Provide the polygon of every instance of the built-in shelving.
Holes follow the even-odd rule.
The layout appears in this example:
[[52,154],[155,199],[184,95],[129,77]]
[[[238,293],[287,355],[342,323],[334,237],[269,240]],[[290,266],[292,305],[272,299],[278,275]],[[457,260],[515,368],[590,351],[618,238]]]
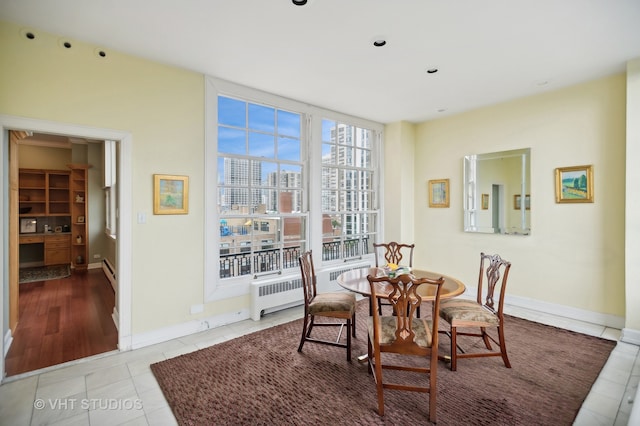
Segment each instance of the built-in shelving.
[[70,186],[71,206],[71,260],[73,267],[77,270],[86,270],[88,261],[88,245],[89,247],[87,219],[88,207],[88,170],[91,166],[87,164],[69,164],[68,166],[71,170]]
[[21,217],[44,216],[69,216],[70,212],[70,171],[61,170],[19,169],[19,213]]

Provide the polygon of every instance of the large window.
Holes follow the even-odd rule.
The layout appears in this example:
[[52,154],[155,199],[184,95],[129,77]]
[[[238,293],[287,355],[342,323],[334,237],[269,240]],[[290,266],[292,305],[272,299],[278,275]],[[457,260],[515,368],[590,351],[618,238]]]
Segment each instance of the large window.
[[248,294],[250,282],[273,274],[299,274],[298,256],[305,250],[312,249],[317,260],[316,270],[371,254],[379,227],[379,201],[376,197],[380,176],[378,159],[381,146],[382,125],[319,108],[208,77],[207,82],[207,110],[215,113],[208,115],[206,172],[207,176],[205,301]]
[[268,273],[298,266],[297,260],[306,239],[306,215],[303,211],[302,177],[305,170],[301,156],[302,114],[225,96],[218,96],[218,192],[217,196],[220,227],[220,278]]

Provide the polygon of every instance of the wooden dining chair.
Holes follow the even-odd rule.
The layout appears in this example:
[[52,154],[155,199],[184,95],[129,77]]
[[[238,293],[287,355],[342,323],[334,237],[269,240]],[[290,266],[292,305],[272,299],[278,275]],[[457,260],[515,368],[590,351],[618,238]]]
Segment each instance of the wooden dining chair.
[[[379,415],[384,416],[384,389],[429,393],[429,421],[436,422],[437,371],[438,357],[438,331],[440,295],[444,279],[416,278],[409,274],[403,274],[395,278],[367,276],[371,290],[371,297],[384,299],[393,307],[394,315],[382,316],[375,308],[368,322],[368,354],[369,370],[373,375],[376,384]],[[419,318],[414,315],[422,300],[417,290],[423,286],[427,286],[422,294],[433,295],[432,314],[431,318]],[[415,379],[418,375],[428,375],[428,385],[419,385]],[[383,370],[394,370],[403,372],[401,377],[387,372],[383,378]]]
[[[388,243],[374,243],[373,245],[375,253],[375,267],[383,267],[387,264],[391,263],[393,264],[412,267],[413,265],[413,255],[415,244],[406,244],[394,242],[390,242]],[[388,304],[380,299],[378,302],[378,310],[380,315],[382,315],[382,306]],[[420,308],[419,306],[416,312],[418,317],[420,316]]]
[[[304,317],[302,335],[298,349],[301,353],[305,341],[346,348],[348,361],[351,361],[351,337],[356,337],[356,301],[355,294],[351,292],[335,292],[317,293],[316,278],[311,249],[303,253],[299,258],[304,294]],[[340,327],[335,341],[311,337],[313,327]],[[346,343],[341,343],[341,336],[346,325]],[[320,323],[315,322],[316,317],[332,318]]]
[[[452,299],[444,300],[441,305],[440,316],[451,326],[447,333],[451,339],[451,370],[455,371],[457,367],[457,359],[462,358],[501,356],[506,367],[511,368],[507,353],[504,331],[504,321],[503,308],[508,276],[512,264],[496,254],[488,255],[481,253],[480,269],[476,300]],[[482,339],[486,348],[475,349],[471,352],[465,352],[458,342],[458,336],[469,336]],[[487,329],[492,329],[497,328],[497,341],[494,335],[489,334]],[[492,349],[491,340],[499,346],[498,350]],[[497,291],[498,296],[497,303],[494,295]]]

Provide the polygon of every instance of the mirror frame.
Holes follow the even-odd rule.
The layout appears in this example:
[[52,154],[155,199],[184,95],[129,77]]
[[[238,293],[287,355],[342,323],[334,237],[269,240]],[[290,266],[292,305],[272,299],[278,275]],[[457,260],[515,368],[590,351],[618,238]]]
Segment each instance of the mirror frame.
[[[512,150],[482,154],[468,155],[464,157],[463,172],[463,191],[464,231],[472,233],[490,233],[508,235],[530,235],[531,231],[530,202],[520,204],[519,220],[514,224],[517,226],[501,226],[507,211],[518,196],[523,200],[530,201],[530,171],[531,151],[530,147]],[[490,160],[495,160],[514,157],[520,157],[521,161],[520,180],[517,190],[508,191],[510,195],[501,194],[501,205],[497,206],[501,212],[497,213],[502,218],[498,227],[480,223],[480,211],[489,209],[487,205],[483,210],[482,200],[483,194],[478,193],[478,175],[483,161]],[[513,209],[517,210],[514,204]]]

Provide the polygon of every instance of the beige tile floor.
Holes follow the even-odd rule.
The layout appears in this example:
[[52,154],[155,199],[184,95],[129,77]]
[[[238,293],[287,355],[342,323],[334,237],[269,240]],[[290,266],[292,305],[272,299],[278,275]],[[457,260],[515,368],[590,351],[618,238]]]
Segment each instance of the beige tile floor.
[[[0,387],[0,425],[109,425],[176,425],[175,420],[149,367],[152,363],[213,345],[217,343],[302,317],[302,307],[296,307],[267,315],[259,322],[247,320],[155,345],[127,352],[115,352],[6,379]],[[604,425],[628,425],[640,375],[639,346],[618,342],[582,407],[574,424],[579,426]],[[510,308],[507,313],[524,318],[618,341],[621,331],[517,308]]]

